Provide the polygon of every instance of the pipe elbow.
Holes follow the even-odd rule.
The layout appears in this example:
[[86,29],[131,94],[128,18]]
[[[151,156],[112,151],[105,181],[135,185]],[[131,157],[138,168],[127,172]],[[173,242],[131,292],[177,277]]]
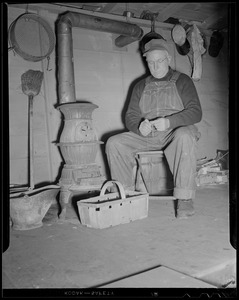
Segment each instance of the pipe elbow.
[[[141,40],[142,36],[143,36],[144,32],[141,28],[136,25],[138,28],[137,27],[138,32],[133,32],[130,36],[121,35],[115,39],[115,45],[118,47],[123,47],[128,45],[136,41]],[[137,33],[137,35],[135,34]]]
[[143,29],[141,28],[137,25],[135,25],[134,29],[136,29],[132,32],[131,36],[134,37],[138,40],[140,40],[142,37],[144,33]]
[[126,34],[122,34],[122,35],[129,36],[136,39],[137,40],[141,39],[144,33],[142,29],[142,27],[141,29],[138,25],[134,24],[130,24],[129,26],[128,24],[128,29],[129,31],[127,35]]
[[62,14],[59,18],[57,24],[57,30],[58,34],[66,33],[71,31],[72,25],[72,13],[70,12],[69,12]]

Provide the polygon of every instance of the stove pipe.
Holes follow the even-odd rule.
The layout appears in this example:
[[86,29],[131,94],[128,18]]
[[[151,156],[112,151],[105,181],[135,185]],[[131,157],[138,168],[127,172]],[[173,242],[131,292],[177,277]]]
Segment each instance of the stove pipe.
[[[73,62],[73,52],[72,31],[72,27],[78,27],[93,30],[117,34],[121,34],[120,35],[116,42],[116,46],[121,47],[140,39],[143,35],[143,30],[138,26],[134,24],[130,24],[126,22],[122,22],[79,13],[68,12],[60,16],[57,26],[57,31],[58,45],[57,49],[58,67],[58,94],[60,103],[74,102],[76,101],[75,88],[75,84]],[[123,38],[122,42],[120,43],[119,39]]]
[[57,26],[57,41],[58,85],[58,96],[60,104],[58,108],[64,115],[64,128],[60,139],[60,143],[56,144],[60,147],[65,162],[59,183],[61,187],[60,197],[61,211],[60,218],[64,219],[66,214],[66,208],[72,195],[78,193],[84,193],[95,189],[99,190],[105,180],[104,175],[100,173],[100,168],[95,162],[96,155],[99,145],[104,142],[99,141],[94,130],[91,116],[92,112],[97,106],[91,103],[84,103],[76,101],[74,71],[73,56],[72,27],[79,27],[94,30],[118,34],[122,48],[122,43],[130,43],[142,37],[143,33],[141,28],[136,25],[77,13],[68,12],[60,16]]

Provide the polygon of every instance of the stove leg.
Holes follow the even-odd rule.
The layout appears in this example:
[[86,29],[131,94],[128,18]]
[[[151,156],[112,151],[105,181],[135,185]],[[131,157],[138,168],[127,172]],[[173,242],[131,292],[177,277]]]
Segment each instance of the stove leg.
[[66,211],[67,205],[68,204],[71,197],[72,192],[68,190],[61,190],[60,193],[60,197],[59,199],[61,208],[61,212],[59,216],[59,219],[64,220],[66,215]]

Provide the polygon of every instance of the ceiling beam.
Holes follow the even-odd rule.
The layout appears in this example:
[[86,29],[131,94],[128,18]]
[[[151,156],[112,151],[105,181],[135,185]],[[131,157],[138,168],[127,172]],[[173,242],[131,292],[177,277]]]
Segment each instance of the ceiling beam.
[[204,20],[203,24],[203,28],[210,29],[210,28],[214,26],[213,25],[217,23],[221,20],[226,18],[228,11],[227,13],[227,9],[226,8],[223,12],[217,13],[211,16]]
[[187,3],[172,3],[168,5],[167,6],[167,7],[160,12],[156,19],[156,21],[163,22],[169,18],[170,17],[172,17],[172,15],[184,7]]
[[[66,6],[61,3],[46,3],[42,4],[32,3],[28,5],[28,11],[31,12],[35,12],[35,10],[47,9],[49,12],[57,14],[61,14],[66,12]],[[126,16],[121,16],[99,12],[97,12],[87,11],[82,9],[72,8],[71,11],[76,12],[83,14],[110,19],[118,21],[126,22],[127,20]],[[151,21],[138,18],[132,18],[132,23],[142,27],[149,28],[151,28]],[[157,28],[169,30],[173,30],[172,29],[174,25],[169,23],[160,22],[156,21],[155,24],[155,29]],[[13,4],[9,4],[8,3],[9,7],[21,8],[22,10],[26,10],[26,4],[23,4],[15,3]],[[212,32],[211,30],[207,30],[203,28],[201,23],[197,22],[196,24],[198,28],[202,28],[203,29],[203,33],[208,36],[211,36]]]
[[218,20],[218,22],[214,23],[216,24],[211,25],[209,29],[213,31],[215,30],[222,31],[228,31],[228,20],[225,16],[225,18]]

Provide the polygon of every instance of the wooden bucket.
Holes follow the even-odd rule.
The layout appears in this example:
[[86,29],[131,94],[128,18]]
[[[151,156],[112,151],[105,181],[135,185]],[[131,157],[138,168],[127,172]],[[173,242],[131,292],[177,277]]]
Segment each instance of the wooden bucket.
[[173,181],[173,177],[168,165],[167,161],[162,151],[150,151],[146,152],[138,152],[136,155],[136,159],[138,163],[138,166],[136,174],[136,191],[147,191],[150,195],[169,196],[173,195],[173,190],[174,186]]

